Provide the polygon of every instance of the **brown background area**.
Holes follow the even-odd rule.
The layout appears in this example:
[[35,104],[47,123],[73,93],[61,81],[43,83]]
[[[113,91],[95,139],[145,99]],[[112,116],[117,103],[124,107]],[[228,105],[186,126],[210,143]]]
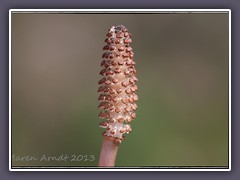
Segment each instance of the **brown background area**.
[[101,131],[98,127],[99,122],[97,104],[97,91],[102,50],[107,29],[113,25],[122,24],[126,26],[133,36],[132,46],[134,50],[137,71],[139,80],[139,97],[137,117],[132,124],[133,131],[120,146],[117,162],[116,166],[227,166],[228,160],[228,14],[204,14],[199,14],[13,14],[12,19],[12,144],[13,154],[23,156],[31,155],[40,157],[44,154],[51,156],[58,156],[62,154],[71,154],[95,155],[96,161],[64,162],[14,161],[13,165],[19,166],[23,165],[90,166],[96,166],[102,140]]

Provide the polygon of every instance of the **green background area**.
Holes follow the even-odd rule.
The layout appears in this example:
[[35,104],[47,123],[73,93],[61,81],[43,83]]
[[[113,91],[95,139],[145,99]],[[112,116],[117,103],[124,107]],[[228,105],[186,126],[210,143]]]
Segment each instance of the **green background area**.
[[16,161],[12,161],[12,166],[97,166],[102,140],[101,132],[104,131],[97,126],[101,121],[98,117],[98,85],[101,57],[107,30],[113,25],[124,24],[132,34],[132,45],[135,55],[139,92],[137,117],[131,124],[133,130],[120,145],[116,165],[118,166],[228,166],[228,57],[228,14],[221,13],[171,14],[35,14],[31,13],[23,14],[16,13],[12,15],[12,155],[21,157],[32,156],[39,158],[43,156],[79,155],[96,156],[94,161],[85,160],[72,162],[70,157],[67,161]]

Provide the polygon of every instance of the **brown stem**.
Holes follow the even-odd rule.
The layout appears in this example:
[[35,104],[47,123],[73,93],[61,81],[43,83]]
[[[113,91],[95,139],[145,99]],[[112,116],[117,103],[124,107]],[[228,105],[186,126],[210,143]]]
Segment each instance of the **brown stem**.
[[102,145],[101,154],[100,152],[99,162],[98,166],[114,166],[115,164],[118,148],[118,143],[115,143],[112,138],[108,137],[104,137]]

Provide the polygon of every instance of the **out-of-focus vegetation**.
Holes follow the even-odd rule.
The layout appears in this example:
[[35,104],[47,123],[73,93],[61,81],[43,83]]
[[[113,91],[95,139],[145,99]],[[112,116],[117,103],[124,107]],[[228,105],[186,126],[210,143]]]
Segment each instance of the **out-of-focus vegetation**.
[[[88,14],[13,14],[12,19],[12,152],[15,157],[35,156],[38,160],[19,161],[15,158],[13,162],[13,166],[96,166],[102,139],[98,116],[97,101],[98,96],[97,91],[102,50],[107,29],[113,25],[124,24],[133,35],[133,46],[138,77],[139,96],[137,118],[131,123],[133,131],[120,146],[116,166],[228,166],[228,19],[228,14]],[[70,157],[65,161],[51,161],[40,160],[44,155],[57,157],[62,155]],[[70,161],[74,159],[73,155],[95,155],[95,160]]]

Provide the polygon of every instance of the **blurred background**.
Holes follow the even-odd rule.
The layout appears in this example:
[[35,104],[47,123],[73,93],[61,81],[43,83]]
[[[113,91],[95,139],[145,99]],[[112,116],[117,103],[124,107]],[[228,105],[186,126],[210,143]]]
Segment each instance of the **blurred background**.
[[[151,14],[52,14],[14,13],[12,17],[12,154],[15,158],[12,162],[12,166],[97,166],[102,140],[101,132],[104,130],[99,128],[97,93],[102,50],[108,29],[113,25],[124,24],[133,35],[133,41],[132,46],[134,50],[137,71],[139,94],[137,117],[131,124],[133,129],[120,146],[117,159],[116,166],[228,166],[228,53],[228,14],[207,13]],[[40,158],[44,155],[57,157],[63,155],[80,155],[95,156],[95,160],[74,162],[69,161],[25,161],[17,160],[16,156],[22,157],[31,156]]]

